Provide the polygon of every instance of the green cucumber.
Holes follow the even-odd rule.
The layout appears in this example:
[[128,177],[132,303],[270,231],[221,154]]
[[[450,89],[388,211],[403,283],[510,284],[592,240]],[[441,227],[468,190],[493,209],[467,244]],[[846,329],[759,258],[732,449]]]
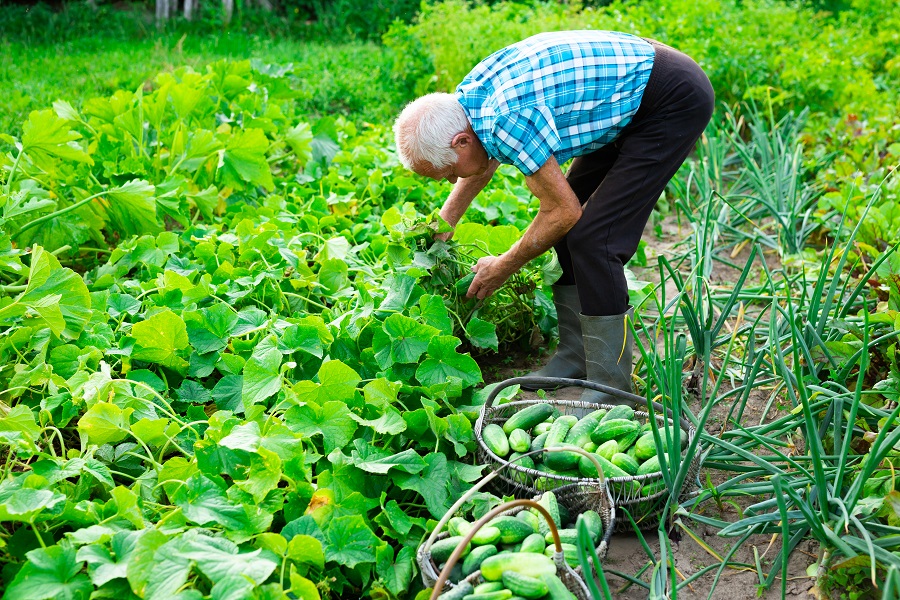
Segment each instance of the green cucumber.
[[[591,435],[591,440],[599,445],[609,440],[617,440],[625,436],[632,435],[636,436],[639,431],[640,427],[636,422],[625,419],[614,419],[610,420],[602,420]],[[631,441],[633,442],[635,438],[633,437]]]
[[471,594],[465,597],[463,600],[508,600],[513,597],[513,593],[508,590],[504,589],[502,590],[479,594]]
[[555,575],[542,575],[537,577],[546,584],[548,588],[547,600],[577,600],[576,596],[568,590],[564,583]]
[[522,541],[520,552],[543,554],[546,544],[543,536],[538,533],[532,533]]
[[[558,503],[554,493],[547,491],[536,502],[548,511],[557,529],[561,527]],[[528,509],[539,518],[539,532],[544,535],[551,530],[546,518],[535,509]]]
[[[530,450],[533,452],[542,450],[544,447],[546,439],[550,432],[545,432],[540,434],[533,438]],[[535,460],[539,459],[541,455],[540,454],[535,456]]]
[[532,439],[530,435],[524,429],[514,429],[509,435],[508,439],[510,448],[514,451],[520,453],[528,452],[530,448]]
[[610,440],[598,446],[596,453],[602,456],[608,460],[611,460],[614,455],[618,452],[618,442],[615,440]]
[[500,531],[500,542],[506,544],[515,544],[521,542],[533,532],[533,528],[527,523],[512,516],[501,516],[492,520],[489,525]]
[[499,529],[488,524],[475,533],[472,538],[472,543],[477,546],[496,544],[501,538],[501,532]]
[[[557,419],[552,426],[545,441],[544,448],[552,448],[565,445],[565,441],[571,428],[577,424],[577,418],[571,415],[567,415]],[[552,453],[545,453],[543,461],[550,467],[556,470],[565,470],[571,468],[576,465],[579,455],[571,452],[556,452]]]
[[492,423],[484,427],[482,434],[482,438],[485,444],[490,451],[501,458],[507,456],[510,451],[509,443],[506,434],[499,425]]
[[588,452],[596,452],[598,448],[598,445],[592,441],[589,441],[582,445],[582,449],[583,449]]
[[[594,456],[600,464],[605,476],[609,478],[618,477],[630,477],[630,475],[619,467],[601,455],[595,454]],[[597,478],[598,475],[595,463],[586,457],[581,457],[579,461],[579,472],[582,477],[587,478]]]
[[619,453],[626,453],[634,444],[640,435],[640,430],[636,428],[631,431],[624,433],[616,438],[618,450]]
[[611,462],[630,475],[636,475],[639,465],[638,461],[624,453],[617,453],[612,458]]
[[516,518],[528,524],[532,529],[532,533],[538,533],[540,530],[540,522],[542,518],[534,513],[527,510],[523,510],[516,514]]
[[501,581],[504,571],[513,571],[535,577],[543,575],[555,575],[557,571],[556,566],[553,561],[544,554],[525,553],[498,554],[487,559],[481,564],[481,575],[487,581]]
[[665,483],[663,480],[659,480],[646,484],[641,488],[640,493],[641,496],[649,497],[665,489],[666,489]]
[[[431,550],[432,559],[438,564],[446,562],[449,558],[455,549],[463,540],[465,536],[451,536],[437,541],[432,545]],[[465,556],[471,551],[471,544],[467,544],[461,556]]]
[[474,593],[478,594],[482,594],[500,591],[504,589],[504,585],[499,581],[490,581],[492,582],[487,582],[477,585],[474,589]]
[[[558,532],[561,543],[566,544],[577,544],[577,529],[560,529]],[[554,539],[551,531],[545,535],[544,540],[547,546],[554,544]]]
[[465,535],[472,526],[463,517],[453,517],[447,524],[447,530],[450,536],[454,536]]
[[658,456],[654,456],[649,458],[640,465],[637,471],[636,475],[644,475],[661,471],[660,461]]
[[502,573],[502,581],[504,586],[515,594],[524,598],[533,599],[539,598],[547,594],[549,590],[546,584],[539,579],[520,573],[513,571],[506,571]]
[[463,576],[467,576],[476,571],[480,568],[482,562],[488,558],[498,553],[498,548],[493,545],[484,545],[473,549],[463,562],[462,570]]
[[620,419],[634,420],[635,418],[634,409],[627,405],[621,404],[615,406],[611,409],[608,412],[601,420],[601,422]]
[[579,519],[583,519],[586,523],[588,529],[591,533],[592,539],[595,544],[599,542],[603,533],[603,524],[602,519],[598,513],[592,510],[589,510],[579,515]]
[[[577,567],[579,563],[577,545],[570,543],[562,543],[561,545],[566,563],[572,567]],[[555,544],[550,544],[545,550],[545,556],[552,558],[556,551]]]
[[547,433],[552,425],[552,422],[544,421],[535,426],[532,430],[532,434],[536,436],[542,434]]
[[553,413],[553,406],[545,403],[540,403],[529,406],[515,413],[504,423],[503,428],[504,433],[508,434],[517,429],[521,429],[528,430],[550,417]]
[[570,429],[565,439],[565,443],[569,445],[581,446],[585,443],[591,441],[590,435],[596,427],[602,417],[606,415],[606,409],[599,409],[583,417],[574,425]]
[[456,282],[454,286],[457,296],[465,296],[476,274],[473,272],[464,276]]
[[473,593],[474,589],[471,583],[466,581],[462,581],[448,591],[441,594],[438,598],[438,600],[460,600]]

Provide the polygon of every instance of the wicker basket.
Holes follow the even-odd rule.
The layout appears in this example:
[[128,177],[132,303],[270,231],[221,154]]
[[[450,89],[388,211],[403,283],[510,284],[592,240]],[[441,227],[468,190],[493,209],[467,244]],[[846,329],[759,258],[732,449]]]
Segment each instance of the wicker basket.
[[[436,600],[448,583],[449,574],[461,556],[463,549],[471,540],[475,533],[496,516],[502,514],[514,514],[526,508],[535,508],[547,522],[552,533],[556,550],[552,558],[557,568],[557,575],[569,591],[573,593],[577,600],[592,600],[588,587],[577,570],[573,570],[567,563],[564,556],[558,531],[550,515],[546,509],[533,500],[523,499],[518,499],[506,503],[494,508],[475,523],[473,527],[453,552],[434,583],[430,600]],[[464,579],[474,586],[483,582],[480,570],[469,575]],[[429,564],[433,564],[428,551],[429,559]]]
[[[534,404],[545,403],[553,405],[564,414],[582,415],[599,408],[612,408],[612,405],[566,400],[526,400],[497,405],[492,404],[502,389],[517,384],[553,384],[559,387],[580,387],[606,393],[637,409],[647,409],[647,400],[639,396],[589,381],[561,378],[537,377],[520,377],[506,380],[498,384],[488,397],[475,426],[475,432],[478,443],[477,457],[480,462],[499,467],[508,467],[509,471],[498,475],[492,487],[498,495],[512,495],[518,497],[532,497],[550,488],[555,492],[559,501],[570,511],[583,512],[592,502],[599,480],[550,474],[517,465],[493,453],[482,440],[483,427],[491,423],[502,424],[515,413]],[[657,528],[668,491],[664,488],[651,494],[642,493],[647,487],[662,480],[662,472],[637,476],[606,479],[615,506],[627,509],[641,529]],[[698,452],[690,465],[682,497],[691,495],[697,488],[701,458]],[[673,419],[662,416],[670,412],[657,402],[652,404],[658,424],[672,424]],[[677,420],[690,443],[697,432],[689,422],[684,418]],[[629,531],[631,527],[629,520],[620,518],[617,524],[618,531]],[[649,412],[636,410],[635,417],[649,418]],[[537,485],[537,479],[541,479],[541,485]]]
[[[425,587],[434,587],[438,580],[440,571],[437,564],[433,561],[430,550],[435,541],[446,538],[449,534],[443,530],[447,523],[478,490],[500,477],[501,472],[508,468],[510,462],[491,472],[479,481],[469,490],[446,512],[429,537],[418,549],[417,560]],[[583,511],[594,510],[600,515],[604,533],[596,549],[597,557],[602,561],[607,553],[611,536],[615,529],[616,516],[611,497],[602,477],[602,470],[596,465],[601,476],[600,480],[585,480],[593,482],[593,486],[590,492],[582,495]],[[513,515],[524,509],[523,505],[509,507],[507,502],[507,509],[498,512],[496,508],[488,514],[493,515],[502,513]],[[573,571],[579,578],[582,574],[582,568],[578,566]],[[478,573],[477,571],[465,579],[471,582]],[[586,453],[582,449],[573,447],[568,450]],[[454,587],[456,582],[448,582],[442,585]],[[555,530],[555,525],[551,523],[551,529]],[[558,493],[554,492],[559,502]],[[484,521],[487,516],[478,521]],[[597,570],[597,565],[591,565]]]

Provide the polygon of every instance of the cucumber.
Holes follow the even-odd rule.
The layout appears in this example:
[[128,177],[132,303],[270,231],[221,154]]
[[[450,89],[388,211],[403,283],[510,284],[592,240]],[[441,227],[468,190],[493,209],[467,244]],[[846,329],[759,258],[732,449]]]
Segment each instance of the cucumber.
[[597,451],[598,447],[598,445],[591,441],[589,441],[582,445],[582,449],[583,449],[588,452],[593,452]]
[[602,537],[603,531],[603,524],[602,519],[598,513],[592,510],[590,510],[581,514],[578,518],[584,520],[592,536],[592,539],[595,544],[599,542]]
[[508,440],[506,435],[502,428],[497,424],[491,423],[484,427],[482,434],[482,438],[485,444],[490,451],[501,458],[507,456],[510,451]]
[[547,600],[577,600],[576,596],[566,588],[565,584],[555,575],[544,575],[537,577],[547,585],[548,591]]
[[500,542],[506,544],[515,544],[521,542],[533,532],[533,528],[528,524],[512,516],[501,516],[492,520],[489,525],[500,531]]
[[[558,532],[561,543],[566,544],[577,544],[577,529],[560,529]],[[547,546],[553,545],[554,543],[552,532],[548,532],[545,536],[544,540]]]
[[654,481],[654,482],[645,484],[640,491],[640,495],[648,497],[653,495],[665,489],[666,488],[664,480]]
[[[599,454],[594,454],[600,464],[605,476],[609,478],[618,477],[630,477],[630,475],[619,467]],[[598,474],[596,469],[596,465],[591,460],[586,457],[581,457],[579,461],[579,472],[582,477],[587,478],[597,478]]]
[[622,453],[617,453],[612,458],[611,462],[630,475],[636,475],[639,465],[638,461],[626,454]]
[[618,439],[628,435],[633,435],[631,442],[633,442],[641,427],[634,421],[623,419],[602,420],[591,435],[591,440],[599,445],[609,440]]
[[545,403],[542,403],[529,406],[517,412],[508,419],[504,424],[502,428],[507,435],[516,429],[521,429],[528,430],[550,417],[553,413],[553,406]]
[[552,425],[552,422],[544,421],[535,426],[532,430],[532,434],[536,436],[542,434],[547,433]]
[[516,518],[528,524],[532,529],[532,533],[538,533],[540,530],[540,522],[541,518],[534,513],[527,510],[523,510],[516,514]]
[[[555,495],[551,492],[545,492],[536,502],[547,510],[557,528],[561,528],[558,503]],[[536,509],[529,509],[537,516],[539,525],[539,532],[544,535],[551,530],[544,516],[538,513]]]
[[514,429],[509,435],[508,439],[511,450],[520,453],[528,452],[530,448],[532,439],[530,435],[524,429]]
[[653,429],[653,425],[652,421],[647,421],[646,423],[642,424],[641,429],[642,430],[640,430],[642,434],[652,430]]
[[[455,549],[463,540],[465,536],[451,536],[437,541],[432,545],[431,550],[432,559],[438,564],[446,562],[449,558]],[[461,556],[468,555],[471,549],[471,544],[467,544]]]
[[[579,564],[577,545],[570,543],[561,543],[564,557],[567,564],[572,567],[577,567]],[[550,544],[545,550],[544,555],[552,559],[556,551],[555,544]]]
[[448,591],[441,594],[438,598],[438,600],[461,600],[466,596],[472,594],[474,590],[472,584],[466,581],[462,581]]
[[634,445],[640,434],[639,428],[638,428],[619,436],[616,438],[618,450],[619,453],[625,453]]
[[636,475],[644,475],[652,473],[660,472],[661,468],[658,456],[653,456],[642,463],[639,467],[637,471]]
[[[550,432],[545,432],[534,437],[532,441],[530,450],[533,452],[542,450],[544,447],[546,439]],[[541,456],[540,454],[535,456],[535,460],[538,460]]]
[[477,546],[496,544],[501,538],[501,531],[497,528],[490,525],[492,524],[487,524],[472,536],[472,543]]
[[513,597],[513,593],[505,589],[492,592],[477,594],[471,594],[465,597],[463,600],[508,600]]
[[618,452],[618,442],[615,440],[610,440],[598,446],[596,453],[602,456],[608,460],[611,460],[614,455]]
[[505,571],[502,575],[502,581],[504,586],[513,593],[524,598],[531,599],[537,599],[547,594],[549,590],[546,584],[539,579],[520,573],[513,571]]
[[499,554],[488,558],[481,564],[481,575],[487,581],[501,581],[504,571],[512,571],[536,577],[544,575],[555,575],[557,571],[556,566],[553,561],[544,554],[524,553]]
[[463,576],[467,576],[476,571],[480,568],[482,562],[488,558],[498,553],[498,548],[493,545],[484,545],[473,549],[463,562],[462,569]]
[[520,552],[531,553],[536,553],[543,554],[546,544],[543,536],[538,533],[533,533],[524,539],[521,545]]
[[604,409],[598,409],[581,418],[575,425],[573,425],[566,436],[565,443],[581,447],[585,443],[590,441],[590,435],[607,411]]
[[476,274],[473,272],[467,274],[457,281],[454,285],[455,291],[458,296],[465,296]]
[[450,536],[463,536],[467,533],[471,526],[466,519],[459,517],[452,517],[447,525],[447,530]]
[[525,468],[534,469],[534,462],[531,456],[524,456],[519,452],[514,452],[509,456],[508,460],[516,466]]
[[637,458],[636,451],[636,446],[632,445],[625,453],[639,462],[641,462],[641,460]]
[[[557,419],[552,426],[545,441],[544,448],[550,448],[565,445],[565,441],[571,428],[576,425],[578,421],[576,417],[570,415],[566,415]],[[545,453],[543,460],[547,465],[555,470],[564,470],[569,469],[576,465],[579,454],[568,452],[556,452],[554,453]]]
[[504,589],[504,585],[499,581],[493,582],[487,582],[477,585],[474,589],[474,593],[478,594],[482,594],[500,591]]
[[627,405],[621,404],[615,406],[611,409],[608,412],[601,420],[601,422],[620,419],[634,420],[635,417],[633,408]]

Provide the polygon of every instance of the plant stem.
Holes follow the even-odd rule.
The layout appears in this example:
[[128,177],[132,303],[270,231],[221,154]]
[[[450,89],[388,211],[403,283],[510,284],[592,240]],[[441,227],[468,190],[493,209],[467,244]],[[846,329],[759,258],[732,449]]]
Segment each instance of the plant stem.
[[88,197],[69,206],[39,218],[24,225],[11,235],[11,237],[16,237],[25,231],[35,227],[55,218],[59,217],[72,211],[80,207],[101,196],[106,195],[109,191],[103,191]]

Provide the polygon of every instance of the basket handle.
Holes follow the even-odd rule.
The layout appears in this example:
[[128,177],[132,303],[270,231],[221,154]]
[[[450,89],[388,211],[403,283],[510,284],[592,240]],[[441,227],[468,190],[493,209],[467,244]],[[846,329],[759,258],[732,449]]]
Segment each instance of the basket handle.
[[[569,378],[534,376],[525,376],[508,379],[498,383],[492,390],[486,399],[482,415],[484,414],[486,409],[491,408],[496,398],[503,389],[515,385],[540,385],[558,387],[580,387],[608,394],[622,400],[622,403],[633,407],[637,406],[646,407],[651,403],[656,411],[670,418],[676,419],[671,410],[655,402],[650,402],[644,397],[608,386],[591,381]],[[677,417],[682,429],[690,429],[694,426],[683,417]]]
[[448,579],[451,571],[458,561],[464,549],[479,530],[497,515],[519,506],[524,506],[536,509],[547,522],[553,537],[556,553],[562,553],[561,541],[558,530],[549,512],[542,506],[533,500],[525,499],[518,499],[500,505],[491,510],[475,523],[463,540],[458,544],[444,566],[433,589],[430,600],[436,600]]

